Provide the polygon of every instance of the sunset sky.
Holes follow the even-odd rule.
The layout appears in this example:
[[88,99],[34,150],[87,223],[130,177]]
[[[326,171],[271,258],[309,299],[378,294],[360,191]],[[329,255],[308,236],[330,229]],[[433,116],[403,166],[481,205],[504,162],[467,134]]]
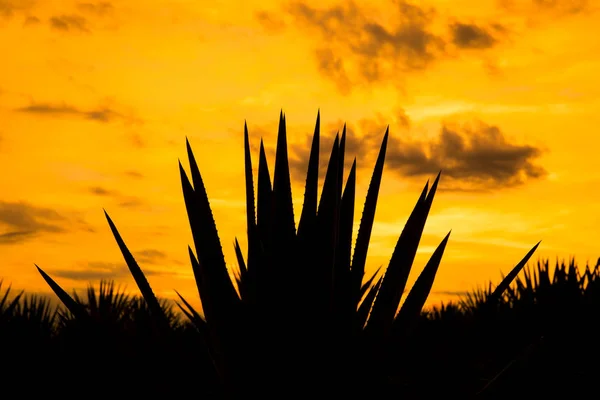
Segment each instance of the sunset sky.
[[539,239],[543,242],[533,259],[575,256],[580,265],[597,260],[600,216],[600,161],[598,157],[600,113],[600,26],[600,14],[591,0],[443,0],[409,3],[401,0],[360,2],[126,0],[103,2],[0,0],[0,275],[8,284],[34,292],[49,292],[34,266],[36,262],[68,291],[109,277],[136,289],[101,210],[106,208],[158,294],[172,298],[174,288],[191,299],[197,298],[186,248],[192,242],[179,180],[178,159],[188,168],[184,138],[189,137],[206,184],[228,264],[237,269],[232,244],[235,237],[245,239],[245,212],[243,182],[243,123],[247,120],[255,161],[261,136],[265,141],[271,169],[280,109],[286,113],[296,218],[300,214],[309,142],[318,108],[321,112],[324,153],[329,151],[335,133],[348,123],[348,164],[357,156],[358,176],[356,219],[358,223],[371,173],[386,126],[390,125],[390,140],[367,268],[370,273],[389,261],[395,242],[425,183],[443,169],[442,177],[411,277],[412,282],[446,232],[453,230],[430,299],[430,305],[491,281],[496,283]]

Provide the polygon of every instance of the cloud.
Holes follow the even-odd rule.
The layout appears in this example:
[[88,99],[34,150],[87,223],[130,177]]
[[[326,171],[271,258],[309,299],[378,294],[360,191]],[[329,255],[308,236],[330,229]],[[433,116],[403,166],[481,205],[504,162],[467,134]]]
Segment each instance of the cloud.
[[0,17],[8,18],[12,17],[17,13],[26,12],[30,10],[35,4],[35,0],[0,0]]
[[59,104],[34,102],[27,106],[15,109],[18,112],[37,115],[57,117],[77,117],[92,121],[104,123],[108,123],[118,119],[124,120],[128,123],[140,123],[141,121],[137,118],[129,115],[125,115],[108,106],[103,106],[88,110],[84,110],[65,103]]
[[498,0],[498,3],[501,8],[513,13],[528,15],[534,17],[563,16],[567,16],[586,13],[590,11],[591,2],[588,0],[526,0]]
[[286,25],[282,19],[278,18],[279,14],[270,13],[265,11],[258,11],[255,16],[259,22],[268,32],[277,33],[281,32],[285,29]]
[[130,178],[137,179],[142,179],[144,178],[144,174],[138,171],[134,170],[129,170],[124,172],[124,175]]
[[112,196],[116,195],[116,192],[106,189],[102,187],[95,186],[90,188],[89,189],[91,193],[100,196]]
[[589,0],[533,0],[534,5],[538,8],[544,9],[548,9],[559,12],[563,14],[574,14],[584,12],[588,8],[589,4]]
[[[368,88],[378,84],[401,87],[403,82],[401,77],[428,69],[439,61],[455,57],[452,50],[483,50],[491,48],[500,43],[507,29],[499,23],[484,24],[456,21],[443,21],[434,8],[403,0],[393,0],[384,11],[378,11],[350,0],[325,7],[314,6],[306,1],[292,1],[277,12],[262,11],[255,14],[256,21],[269,33],[280,33],[287,27],[298,28],[304,34],[316,34],[319,39],[313,51],[317,69],[321,75],[333,82],[340,94],[348,95],[356,88]],[[436,26],[447,26],[450,32],[436,31]]]
[[153,249],[147,249],[136,252],[134,255],[139,264],[156,264],[163,263],[168,260],[167,254],[159,250]]
[[141,149],[146,147],[147,146],[147,142],[139,132],[128,132],[127,137],[129,143],[134,147],[138,149]]
[[[98,262],[89,262],[85,269],[56,269],[47,271],[50,275],[77,281],[119,280],[129,278],[131,274],[126,264],[125,263],[103,262],[96,261]],[[173,274],[172,272],[148,268],[143,268],[143,271],[146,276],[165,275],[169,275]]]
[[[456,127],[447,123],[442,126],[437,137],[426,141],[416,139],[408,135],[399,135],[396,128],[391,129],[386,155],[386,170],[392,171],[404,178],[430,177],[443,170],[444,179],[439,190],[474,192],[488,191],[518,186],[547,176],[548,172],[534,161],[542,154],[542,149],[529,145],[522,145],[511,142],[498,127],[479,121]],[[345,177],[355,155],[357,158],[357,168],[371,168],[378,154],[382,138],[389,120],[380,115],[374,118],[366,118],[347,125],[346,164]],[[290,142],[288,148],[292,178],[299,183],[304,182],[310,150],[311,134],[302,142]],[[320,178],[324,177],[331,150],[331,145],[336,132],[340,131],[344,123],[340,122],[323,127],[320,150]],[[398,111],[398,115],[404,115],[402,111]]]
[[54,210],[47,208],[39,207],[23,202],[0,202],[0,245],[5,244],[9,244],[20,243],[44,233],[63,233],[68,231],[67,227],[77,227],[89,230],[92,230],[86,223],[73,217],[68,217]]
[[[435,14],[433,9],[428,9],[400,0],[394,1],[394,9],[389,11],[391,24],[384,24],[382,16],[360,7],[353,0],[325,8],[315,8],[307,2],[295,1],[285,7],[284,12],[292,16],[299,28],[318,34],[322,40],[315,50],[315,56],[319,71],[334,82],[341,93],[348,94],[355,85],[367,85],[377,82],[397,82],[399,72],[419,71],[427,67],[444,52],[445,41],[431,30],[430,26]],[[269,30],[273,30],[274,21],[279,21],[276,17],[266,12],[257,15],[258,22]]]
[[49,19],[49,24],[53,29],[65,32],[73,32],[75,31],[88,33],[90,32],[87,26],[88,24],[87,20],[83,17],[79,15],[71,14],[65,14],[61,15],[54,16]]
[[36,25],[40,23],[41,23],[41,21],[38,17],[34,16],[27,16],[23,24],[25,26]]
[[445,190],[490,190],[518,186],[529,181],[546,177],[547,171],[533,161],[542,154],[541,149],[528,145],[521,145],[510,142],[498,127],[478,121],[472,126],[452,127],[444,124],[436,140],[426,143],[414,141],[403,141],[399,139],[392,139],[386,155],[386,161],[389,168],[408,177],[433,175],[441,170],[450,184]]
[[94,186],[87,188],[88,192],[96,196],[105,197],[111,198],[116,201],[118,206],[126,208],[137,208],[145,204],[142,200],[136,197],[123,195],[119,192],[115,190],[107,189],[103,187],[99,186]]
[[98,2],[81,2],[76,5],[77,9],[82,12],[99,16],[104,16],[109,14],[114,11],[114,6],[109,2],[103,1]]
[[464,297],[470,294],[471,294],[471,292],[464,290],[455,291],[451,290],[439,290],[430,292],[434,295],[454,296],[457,297]]
[[[459,48],[464,49],[485,49],[493,47],[498,41],[490,31],[492,30],[474,24],[468,23],[455,22],[450,25],[452,43]],[[503,29],[501,25],[495,25],[495,30],[501,30]]]

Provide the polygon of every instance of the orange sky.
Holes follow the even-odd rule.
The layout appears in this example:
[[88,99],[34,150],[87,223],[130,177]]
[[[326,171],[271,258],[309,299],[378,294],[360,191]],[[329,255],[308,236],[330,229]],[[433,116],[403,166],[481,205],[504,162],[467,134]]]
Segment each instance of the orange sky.
[[175,288],[189,298],[197,298],[187,256],[187,245],[192,243],[177,168],[178,157],[186,164],[185,137],[190,139],[203,174],[228,262],[235,266],[232,243],[236,235],[245,238],[243,179],[243,121],[247,119],[254,150],[263,136],[269,149],[274,148],[278,113],[283,107],[288,124],[294,197],[302,200],[307,135],[312,133],[318,107],[321,111],[324,149],[329,150],[333,134],[347,121],[350,130],[349,155],[358,157],[357,223],[378,146],[388,123],[391,136],[367,270],[388,262],[397,238],[426,180],[434,177],[439,168],[445,169],[412,274],[412,280],[449,229],[453,231],[429,302],[435,302],[501,277],[541,238],[542,244],[534,257],[576,257],[581,264],[600,256],[596,249],[600,174],[595,127],[600,123],[600,82],[595,76],[600,69],[599,14],[591,2],[567,0],[430,1],[326,2],[213,1],[210,8],[197,1],[135,0],[88,3],[59,0],[0,0],[0,189],[0,276],[20,289],[49,291],[32,264],[39,264],[67,289],[82,288],[104,276],[134,287],[101,209],[107,209],[158,294],[171,297]]

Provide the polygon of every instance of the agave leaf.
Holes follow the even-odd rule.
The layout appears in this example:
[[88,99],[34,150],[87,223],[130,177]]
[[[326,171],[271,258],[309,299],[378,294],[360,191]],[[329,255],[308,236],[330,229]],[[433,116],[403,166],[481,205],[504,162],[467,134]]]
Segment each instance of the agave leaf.
[[338,166],[338,193],[342,193],[343,180],[344,176],[345,157],[346,137],[346,123],[344,123],[342,134],[339,145]]
[[271,182],[267,160],[263,142],[261,138],[260,147],[257,189],[257,224],[258,240],[253,243],[257,248],[256,252],[260,255],[260,262],[256,263],[257,268],[254,275],[255,283],[254,289],[257,302],[263,305],[267,304],[273,297],[272,291],[274,286],[271,282],[273,279],[272,260],[270,257],[272,245],[271,241],[272,209],[273,196]]
[[339,135],[336,135],[327,169],[317,213],[317,230],[315,233],[316,243],[316,254],[317,260],[314,264],[316,269],[313,273],[313,285],[314,295],[312,296],[315,301],[313,312],[317,312],[322,313],[329,308],[330,297],[333,283],[333,273],[336,254],[336,248],[337,242],[340,194],[338,191],[339,143]]
[[339,201],[340,193],[338,190],[339,176],[338,172],[339,164],[340,147],[339,142],[339,133],[337,133],[332,148],[324,182],[321,196],[318,207],[317,215],[320,220],[320,216],[328,212],[332,213]]
[[277,141],[275,164],[273,180],[273,237],[281,247],[277,246],[277,250],[286,253],[292,244],[296,234],[294,216],[290,175],[287,146],[287,138],[285,120],[282,112],[280,117]]
[[246,201],[247,223],[247,228],[249,232],[256,226],[255,206],[254,199],[254,187],[251,155],[249,137],[247,125],[245,120],[244,125],[244,140],[245,162],[245,171],[246,193]]
[[213,298],[210,292],[210,287],[207,287],[206,282],[204,276],[204,272],[200,265],[191,248],[188,245],[188,255],[189,255],[192,268],[198,290],[201,303],[206,321],[212,321],[216,317],[211,315],[214,305],[212,304]]
[[[247,219],[247,236],[248,240],[247,263],[246,270],[249,272],[245,278],[240,276],[240,279],[245,279],[247,288],[254,286],[255,269],[258,262],[259,251],[260,249],[256,218],[256,214],[254,188],[253,172],[249,136],[246,121],[244,124],[244,142],[245,164],[246,205]],[[246,301],[250,301],[250,293],[245,293]]]
[[[224,258],[209,203],[200,178],[198,170],[192,155],[189,155],[193,173],[196,177],[197,190],[200,190],[200,194],[192,187],[180,163],[179,165],[183,192],[190,225],[198,259],[196,267],[201,277],[196,277],[197,283],[201,282],[201,287],[198,288],[200,293],[205,292],[202,301],[207,320],[210,324],[212,318],[233,318],[240,300],[234,287],[225,265]],[[221,312],[223,316],[216,316],[217,312]],[[203,302],[210,299],[210,305]]]
[[195,319],[194,321],[194,316],[177,301],[175,301],[175,303],[187,318],[196,326]]
[[418,318],[427,299],[431,290],[433,284],[446,246],[450,235],[450,231],[436,249],[423,270],[414,284],[396,318],[396,323],[400,324],[402,329],[410,329],[416,318]]
[[493,304],[500,300],[503,293],[510,285],[515,278],[523,268],[527,262],[534,253],[538,247],[541,242],[540,240],[525,256],[509,273],[501,282],[495,289],[488,298],[489,304]]
[[389,133],[389,126],[387,126],[370,182],[365,201],[361,219],[355,244],[351,268],[353,284],[352,292],[353,290],[354,301],[357,306],[360,299],[360,290],[362,283],[371,233],[373,226],[378,197],[382,176]]
[[383,277],[382,275],[377,281],[369,290],[367,294],[362,302],[358,308],[357,315],[357,320],[358,326],[361,330],[365,325],[369,316],[369,312],[371,311],[374,301],[380,288]]
[[189,141],[185,139],[193,185],[193,190],[180,162],[180,171],[184,193],[184,198],[186,205],[199,263],[206,270],[210,285],[216,287],[222,301],[234,307],[240,302],[228,273],[220,240],[207,193]]
[[272,199],[272,188],[270,175],[263,141],[261,138],[260,146],[257,189],[257,223],[259,230],[261,239],[264,246],[268,241],[271,223]]
[[38,271],[46,282],[61,301],[74,317],[78,319],[84,319],[88,317],[88,314],[82,305],[76,301],[65,291],[47,274],[38,266],[34,264]]
[[396,314],[414,260],[427,217],[439,182],[440,174],[438,174],[427,196],[423,200],[423,195],[427,190],[427,185],[409,218],[399,238],[393,253],[378,295],[375,301],[367,326],[385,335],[389,332]]
[[237,239],[235,237],[234,246],[235,252],[238,263],[239,269],[239,274],[237,280],[238,289],[240,293],[240,297],[244,300],[247,299],[246,286],[249,282],[247,281],[248,271],[242,253],[241,248]]
[[195,310],[193,306],[175,289],[175,292],[184,304],[186,309],[177,303],[182,311],[184,311],[190,320],[198,329],[202,333],[206,333],[207,331],[206,321],[204,320],[199,312]]
[[114,223],[105,210],[104,209],[105,216],[112,232],[129,269],[135,281],[148,305],[151,313],[155,316],[166,321],[166,317],[160,304],[153,292],[144,274],[124,242]]
[[[287,138],[285,118],[282,112],[280,116],[275,159],[275,165],[273,174],[271,236],[272,276],[269,283],[271,293],[274,297],[270,299],[280,315],[285,315],[290,301],[299,297],[299,285],[295,285],[295,264],[289,262],[290,254],[295,254],[296,234],[287,147]],[[277,276],[277,282],[274,281]]]
[[320,110],[317,115],[316,123],[310,151],[305,188],[304,199],[303,206],[299,222],[297,235],[300,241],[303,241],[308,234],[313,230],[317,214],[318,192],[318,179],[320,139]]
[[362,299],[367,291],[371,286],[374,280],[378,274],[381,269],[381,266],[377,268],[377,269],[369,279],[361,286],[360,295],[360,299]]
[[342,198],[340,208],[338,247],[336,254],[336,260],[333,273],[333,285],[334,307],[338,310],[343,309],[343,313],[353,313],[357,309],[353,306],[350,289],[352,284],[350,267],[351,259],[352,234],[355,200],[356,174],[356,158],[352,166]]

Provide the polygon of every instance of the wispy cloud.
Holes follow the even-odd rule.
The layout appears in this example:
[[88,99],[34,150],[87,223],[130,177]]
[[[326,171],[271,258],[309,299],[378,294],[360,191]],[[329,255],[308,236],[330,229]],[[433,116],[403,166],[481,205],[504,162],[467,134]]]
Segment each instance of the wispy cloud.
[[114,201],[118,206],[126,208],[137,208],[142,206],[145,204],[143,200],[137,197],[132,196],[128,195],[124,195],[120,192],[116,190],[112,189],[108,189],[104,187],[100,186],[93,186],[86,188],[88,192],[93,195],[108,198]]
[[17,112],[35,115],[53,117],[70,117],[81,118],[92,121],[103,123],[108,123],[117,120],[122,120],[128,123],[139,123],[140,119],[134,116],[127,115],[109,106],[103,106],[91,109],[84,109],[65,103],[55,103],[33,102],[26,106],[15,109]]
[[115,8],[112,3],[105,1],[100,1],[98,2],[83,2],[77,3],[76,8],[81,11],[81,12],[100,16],[104,16],[109,14],[113,12]]
[[35,206],[25,202],[0,202],[0,244],[9,244],[20,243],[42,234],[53,233],[62,233],[79,229],[92,230],[87,224],[74,216],[61,214],[53,209]]
[[[84,268],[62,269],[58,269],[48,270],[48,273],[53,276],[78,281],[120,280],[131,276],[129,269],[125,263],[96,261],[88,263]],[[173,271],[145,267],[143,270],[146,276],[172,275]]]
[[0,17],[4,17],[7,18],[12,17],[16,14],[22,12],[26,12],[30,10],[35,4],[35,0],[0,0]]
[[59,31],[68,32],[80,32],[89,33],[88,24],[87,20],[83,17],[79,15],[73,14],[65,14],[61,15],[53,16],[49,19],[49,23],[52,28]]

